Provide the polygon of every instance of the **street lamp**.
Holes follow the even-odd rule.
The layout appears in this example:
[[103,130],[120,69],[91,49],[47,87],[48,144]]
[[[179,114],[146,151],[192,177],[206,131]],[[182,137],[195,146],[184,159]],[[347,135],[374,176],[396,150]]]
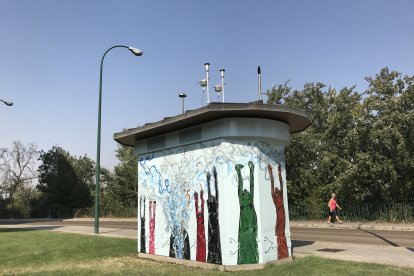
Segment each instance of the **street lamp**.
[[186,97],[188,96],[184,93],[180,93],[179,96],[182,100],[182,113],[184,113],[184,101],[185,97]]
[[6,105],[8,106],[12,106],[13,104],[13,102],[6,101],[2,100],[0,100],[2,102]]
[[94,233],[99,235],[99,205],[100,183],[100,156],[101,124],[101,115],[102,93],[102,80],[103,62],[106,55],[109,51],[115,48],[125,48],[129,50],[133,54],[136,56],[141,56],[144,52],[136,48],[121,45],[117,45],[110,48],[106,51],[102,57],[100,67],[100,74],[99,93],[98,116],[97,146],[96,169],[96,189],[95,210]]

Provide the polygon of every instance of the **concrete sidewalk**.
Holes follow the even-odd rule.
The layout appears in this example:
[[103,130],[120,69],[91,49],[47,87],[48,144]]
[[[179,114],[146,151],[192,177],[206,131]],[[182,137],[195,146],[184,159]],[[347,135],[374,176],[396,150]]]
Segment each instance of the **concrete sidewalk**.
[[[362,222],[343,222],[342,224],[338,223],[329,224],[325,221],[290,221],[290,227],[309,228],[326,228],[349,229],[378,230],[393,231],[414,231],[414,223],[399,223],[401,224],[393,223]],[[44,222],[46,225],[48,221],[70,221],[89,222],[93,222],[95,218],[74,218],[70,219],[62,219],[64,220],[56,219],[0,219],[0,226],[3,224],[18,224],[36,222]],[[128,222],[133,222],[137,223],[137,219],[133,218],[100,218],[99,221]]]
[[[3,224],[2,225],[0,221],[0,228],[19,228],[24,229],[43,230],[47,230],[59,232],[73,233],[87,235],[94,235],[94,226],[63,226],[51,224],[47,222],[52,220],[46,220],[42,222],[42,225],[36,225],[30,224],[34,221],[21,222],[18,224]],[[137,239],[137,230],[129,229],[110,228],[104,227],[99,227],[99,236],[109,237],[122,238]]]
[[[346,243],[313,241],[300,241],[296,240],[292,242],[294,246],[293,250],[294,256],[300,257],[312,255],[326,258],[350,261],[383,264],[414,268],[414,248],[410,248],[394,246],[372,245]],[[322,228],[351,229],[393,231],[412,231],[414,240],[414,224],[398,224],[370,222],[349,222],[329,224],[325,221],[290,221],[290,227],[307,228]]]
[[[331,242],[305,241],[293,240],[293,255],[296,257],[301,257],[313,255],[326,258],[358,262],[375,263],[414,268],[414,248],[397,247],[391,246],[369,245]],[[368,223],[347,223],[330,225],[322,222],[300,222],[290,221],[291,227],[302,227],[325,228],[332,227],[346,229],[395,230],[393,231],[413,231],[413,240],[414,238],[414,225],[410,224],[390,224]],[[0,228],[20,228],[46,230],[79,234],[94,235],[94,228],[90,226],[60,226],[49,224],[47,220],[43,221],[41,225],[33,225],[30,220],[25,222],[21,221],[17,224],[2,224],[0,220]],[[99,236],[123,238],[137,239],[137,230],[110,228],[101,227]],[[127,220],[118,220],[122,222]],[[91,221],[85,219],[84,221]]]
[[[333,223],[329,224],[325,221],[290,221],[290,227],[307,228],[328,228],[347,229],[351,229],[374,230],[397,231],[414,231],[414,224],[410,223],[404,224],[388,223],[366,222],[353,222]],[[414,239],[414,232],[413,237]]]
[[293,255],[297,257],[311,256],[311,255],[325,258],[357,262],[372,263],[392,265],[397,266],[414,268],[414,248],[397,247],[389,246],[371,245],[344,243],[301,241],[293,241],[294,246],[293,251]]
[[[353,222],[333,223],[329,224],[325,221],[290,221],[290,227],[313,228],[327,228],[350,229],[378,230],[395,231],[414,231],[414,223],[389,223],[367,222]],[[133,218],[100,218],[100,221],[108,221],[131,222],[137,222],[137,220]],[[72,219],[67,219],[63,221],[93,221],[95,218],[76,218]],[[1,225],[1,219],[0,222]]]
[[[409,223],[404,224],[390,223],[364,222],[351,222],[335,223],[329,224],[325,221],[290,221],[290,227],[311,228],[327,228],[350,229],[377,230],[396,231],[414,231],[414,223],[409,224]],[[100,221],[108,221],[131,222],[137,222],[137,219],[125,218],[100,218]],[[93,221],[93,218],[76,218],[72,219],[67,219],[63,221]],[[1,225],[1,219],[0,222]]]

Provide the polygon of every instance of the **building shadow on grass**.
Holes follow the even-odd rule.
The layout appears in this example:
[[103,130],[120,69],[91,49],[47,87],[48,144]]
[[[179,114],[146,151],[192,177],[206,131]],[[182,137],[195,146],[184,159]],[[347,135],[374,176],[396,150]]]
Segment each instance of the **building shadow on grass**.
[[0,233],[20,232],[30,231],[47,230],[52,230],[60,228],[60,226],[36,226],[21,228],[2,228],[0,225]]
[[50,219],[41,218],[37,219],[0,219],[0,226],[3,225],[18,225],[22,224],[39,223],[46,223],[51,222],[51,223],[64,221],[62,220],[64,219]]

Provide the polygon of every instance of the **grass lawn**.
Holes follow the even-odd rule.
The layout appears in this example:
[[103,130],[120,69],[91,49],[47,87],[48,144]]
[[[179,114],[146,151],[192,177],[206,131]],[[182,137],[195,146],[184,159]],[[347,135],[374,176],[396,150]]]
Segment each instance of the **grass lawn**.
[[136,240],[61,233],[42,230],[10,229],[0,228],[0,275],[9,274],[16,275],[20,274],[57,275],[88,275],[93,274],[106,275],[181,275],[281,275],[300,275],[304,276],[317,275],[414,275],[414,269],[410,269],[381,265],[330,260],[314,257],[309,257],[297,259],[290,263],[270,266],[263,270],[256,271],[228,272],[213,271],[154,262],[136,258]]

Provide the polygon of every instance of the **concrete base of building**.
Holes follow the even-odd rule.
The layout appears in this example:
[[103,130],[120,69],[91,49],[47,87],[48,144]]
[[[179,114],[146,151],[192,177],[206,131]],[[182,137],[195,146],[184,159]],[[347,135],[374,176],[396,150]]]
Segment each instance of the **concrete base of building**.
[[138,257],[143,259],[152,260],[158,262],[168,263],[180,265],[205,269],[224,271],[237,271],[258,270],[263,269],[267,266],[277,264],[275,265],[283,264],[289,262],[293,262],[291,257],[262,264],[254,264],[232,265],[221,265],[209,263],[200,262],[192,260],[181,259],[164,256],[148,254],[144,253],[138,253]]

